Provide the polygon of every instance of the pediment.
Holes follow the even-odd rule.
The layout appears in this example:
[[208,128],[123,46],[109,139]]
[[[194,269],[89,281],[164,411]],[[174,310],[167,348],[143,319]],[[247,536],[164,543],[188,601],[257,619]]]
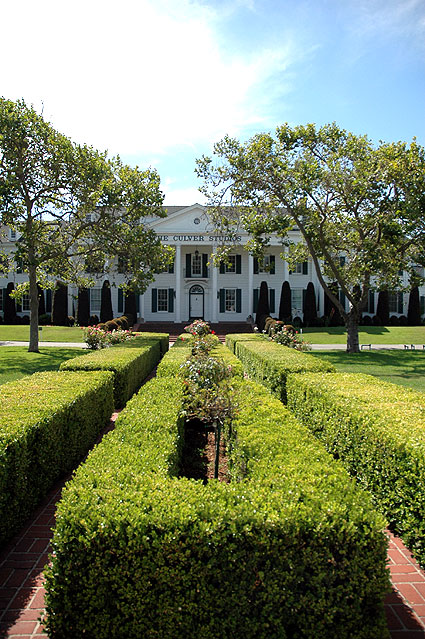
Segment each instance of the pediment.
[[213,226],[209,219],[204,206],[196,203],[190,206],[184,207],[164,207],[169,210],[167,217],[157,220],[149,225],[154,229],[156,233],[161,235],[166,234],[183,233],[192,234],[207,233],[213,231]]

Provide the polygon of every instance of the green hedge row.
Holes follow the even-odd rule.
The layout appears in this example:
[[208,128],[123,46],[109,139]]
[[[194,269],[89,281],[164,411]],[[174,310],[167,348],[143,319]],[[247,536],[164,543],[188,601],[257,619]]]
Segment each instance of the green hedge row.
[[[163,358],[157,369],[157,376],[161,377],[168,376],[172,376],[176,375],[180,367],[191,355],[191,349],[193,341],[191,336],[184,334],[177,340],[173,346]],[[211,357],[222,359],[228,365],[232,367],[233,375],[239,377],[243,377],[243,368],[240,360],[226,349],[217,339],[217,344],[211,352]]]
[[261,335],[257,333],[245,333],[247,334],[241,333],[243,334],[227,334],[225,340],[226,346],[230,349],[232,353],[235,353],[236,344],[239,342],[254,341],[262,341],[263,339]]
[[313,356],[269,341],[261,337],[254,339],[238,339],[241,335],[234,335],[229,341],[229,346],[234,348],[235,355],[241,360],[244,370],[251,379],[261,383],[286,404],[286,382],[288,374],[307,372],[319,372],[324,373],[335,372],[335,367],[331,364]]
[[144,332],[134,332],[133,334],[137,336],[136,342],[139,343],[141,339],[145,344],[149,341],[155,341],[159,340],[160,343],[161,355],[162,356],[168,351],[169,347],[169,333]]
[[290,377],[287,384],[288,404],[300,420],[318,436],[329,451],[341,459],[346,467],[373,496],[377,506],[387,517],[392,528],[399,534],[421,563],[425,565],[425,455],[425,397],[423,393],[391,384],[366,374],[340,374],[332,375],[307,374]]
[[71,470],[94,442],[98,434],[107,423],[113,410],[113,399],[112,374],[107,372],[73,373],[46,372],[39,373],[2,385],[1,390],[0,424],[0,544],[10,538],[49,489],[54,481],[65,472]]
[[184,387],[174,376],[153,379],[129,402],[117,421],[116,427],[90,455],[67,486],[58,508],[51,567],[46,572],[47,631],[52,639],[74,637],[168,639],[239,637],[246,639],[308,638],[323,639],[382,639],[387,636],[381,601],[388,586],[384,520],[371,509],[369,498],[355,486],[341,466],[331,458],[280,403],[259,386],[239,380],[238,391],[239,414],[234,426],[238,437],[232,455],[235,476],[230,484],[177,478],[183,425],[179,419]]
[[117,408],[123,407],[131,396],[139,389],[143,381],[149,374],[160,360],[160,341],[156,338],[153,342],[148,340],[147,344],[143,346],[143,340],[138,340],[113,347],[92,352],[63,362],[60,367],[60,371],[86,371],[105,370],[114,372],[114,401]]

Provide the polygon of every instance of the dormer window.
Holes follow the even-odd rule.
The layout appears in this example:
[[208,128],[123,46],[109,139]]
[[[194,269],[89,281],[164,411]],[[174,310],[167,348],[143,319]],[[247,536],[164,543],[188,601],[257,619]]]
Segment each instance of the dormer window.
[[17,234],[16,230],[10,229],[9,233],[10,235],[10,239],[11,241],[15,241],[17,238]]

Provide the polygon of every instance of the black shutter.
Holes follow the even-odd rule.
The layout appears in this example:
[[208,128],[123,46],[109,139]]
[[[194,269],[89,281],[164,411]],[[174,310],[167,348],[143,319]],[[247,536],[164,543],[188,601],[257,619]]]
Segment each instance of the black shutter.
[[16,311],[17,313],[22,312],[22,306],[20,302],[18,301],[16,301]]
[[404,293],[400,292],[398,294],[398,313],[402,314],[403,312],[403,294]]
[[269,305],[270,313],[274,313],[275,311],[275,290],[273,289],[269,289]]
[[46,313],[51,313],[52,309],[52,293],[51,289],[47,289],[46,292]]
[[118,289],[118,313],[123,313],[123,290],[119,288]]
[[169,288],[168,291],[168,312],[173,313],[174,311],[174,290],[173,288]]
[[303,274],[306,275],[308,274],[308,263],[306,260],[304,263],[303,261],[302,271],[303,269]]
[[219,294],[219,311],[220,313],[224,313],[225,311],[225,289],[220,289]]
[[220,274],[225,274],[226,270],[225,272],[225,264],[224,262],[220,262],[219,270]]
[[157,290],[158,289],[154,288],[152,290],[152,312],[155,313],[157,312]]
[[254,256],[253,265],[253,272],[254,274],[258,274],[259,272],[259,267],[258,258],[255,258]]
[[242,293],[241,289],[236,289],[236,311],[237,313],[241,313],[241,293]]
[[191,268],[191,254],[186,254],[186,278],[190,278],[192,277]]
[[253,313],[256,313],[258,305],[259,295],[259,290],[258,288],[253,290]]
[[276,256],[272,255],[270,257],[270,274],[275,274],[275,257]]
[[169,275],[174,273],[174,260],[173,263],[169,265],[168,270]]
[[236,272],[237,274],[241,274],[241,255],[236,255]]
[[202,254],[202,277],[204,278],[208,278],[208,265],[207,267],[208,259],[208,254]]
[[136,300],[136,309],[139,314],[140,311],[140,294],[138,293],[135,294]]
[[374,291],[370,290],[369,291],[369,305],[368,312],[372,314],[376,313],[375,312],[375,295]]

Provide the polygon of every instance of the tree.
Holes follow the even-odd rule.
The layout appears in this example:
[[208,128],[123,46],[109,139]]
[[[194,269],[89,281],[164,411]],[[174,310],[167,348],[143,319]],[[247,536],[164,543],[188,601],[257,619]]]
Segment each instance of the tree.
[[[87,263],[100,274],[116,271],[118,259],[125,263],[123,288],[130,286],[133,290],[144,291],[156,272],[165,269],[172,257],[172,249],[162,246],[155,233],[146,224],[143,218],[166,215],[162,209],[163,195],[159,188],[159,175],[153,170],[142,171],[122,164],[118,157],[112,159],[90,147],[78,145],[58,132],[33,109],[21,101],[13,102],[0,97],[0,224],[16,231],[18,239],[13,258],[20,260],[29,280],[25,284],[17,286],[14,294],[17,298],[28,292],[30,303],[30,351],[38,351],[38,304],[37,281],[44,288],[52,285],[52,277],[83,286],[94,285],[93,277],[85,276]],[[4,273],[11,269],[12,255],[2,256],[1,262]]]
[[390,317],[389,310],[389,294],[388,290],[380,290],[378,296],[378,300],[377,304],[376,315],[379,319],[380,325],[383,326],[388,326]]
[[53,295],[52,310],[52,324],[58,326],[68,326],[68,288],[65,283],[57,280]]
[[108,280],[105,280],[102,286],[101,295],[101,299],[100,322],[103,323],[113,319],[113,312],[111,294],[110,284]]
[[279,310],[279,320],[284,321],[290,322],[292,319],[292,300],[291,289],[290,285],[288,281],[284,281],[282,285],[281,292]]
[[256,318],[255,322],[259,330],[262,331],[264,328],[266,317],[270,316],[269,297],[268,290],[268,286],[266,281],[262,281],[260,285],[260,290],[257,308],[256,314]]
[[309,282],[306,291],[305,295],[303,311],[304,317],[303,316],[304,325],[307,327],[315,326],[317,323],[317,316],[316,299],[314,286],[313,282]]
[[82,327],[88,326],[90,314],[90,307],[89,290],[86,288],[82,287],[78,289],[77,309],[76,320],[78,325]]
[[124,302],[124,315],[128,317],[130,323],[132,326],[137,319],[137,304],[135,292],[130,291],[125,295]]
[[[425,151],[413,140],[410,145],[401,142],[375,145],[365,136],[359,136],[346,132],[334,123],[318,129],[312,124],[292,128],[286,124],[277,128],[276,134],[258,134],[244,144],[227,137],[213,147],[218,162],[207,156],[197,160],[197,173],[204,181],[202,191],[206,194],[213,220],[229,236],[241,226],[252,235],[249,249],[258,257],[264,249],[272,232],[279,234],[287,245],[283,258],[291,265],[310,256],[321,285],[343,318],[347,329],[347,351],[359,352],[358,325],[370,288],[395,290],[401,286],[400,269],[410,271],[414,259],[419,264],[425,263]],[[287,230],[298,226],[303,241],[295,245],[288,240]],[[328,285],[335,281],[348,303],[348,311]]]
[[409,296],[407,322],[409,326],[417,326],[421,324],[420,302],[419,289],[416,285],[411,290]]

